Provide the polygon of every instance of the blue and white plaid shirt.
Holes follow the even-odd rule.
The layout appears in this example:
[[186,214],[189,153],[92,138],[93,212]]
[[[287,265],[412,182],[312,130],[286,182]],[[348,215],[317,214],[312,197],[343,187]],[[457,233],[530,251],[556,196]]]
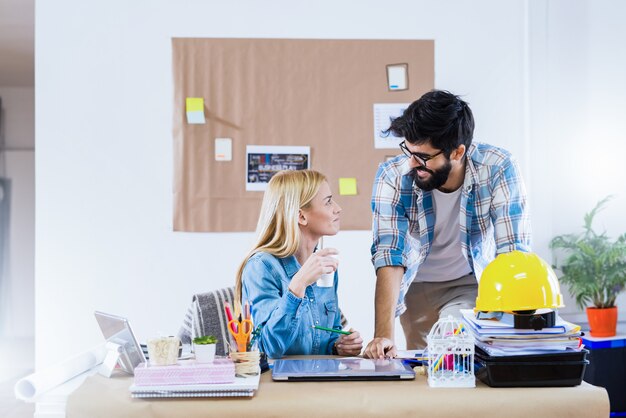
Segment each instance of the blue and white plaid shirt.
[[[469,146],[466,159],[466,169],[460,204],[459,235],[463,254],[478,280],[486,266],[498,254],[515,250],[530,251],[531,230],[525,188],[516,162],[508,151],[486,144],[476,143]],[[373,222],[373,243],[371,249],[372,259],[375,269],[386,266],[401,266],[405,267],[396,309],[396,317],[406,310],[404,299],[417,271],[428,255],[434,238],[435,217],[432,192],[422,190],[415,185],[408,158],[402,154],[380,165],[374,183],[372,200]]]

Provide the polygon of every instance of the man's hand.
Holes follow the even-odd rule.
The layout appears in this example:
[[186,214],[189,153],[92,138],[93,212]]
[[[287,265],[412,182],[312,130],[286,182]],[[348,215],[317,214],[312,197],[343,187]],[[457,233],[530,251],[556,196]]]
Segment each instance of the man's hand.
[[363,345],[363,340],[358,331],[354,331],[351,327],[350,330],[351,334],[347,335],[341,335],[335,344],[337,351],[338,355],[345,356],[358,356],[361,352]]
[[397,353],[396,348],[393,342],[389,338],[376,337],[368,344],[363,354],[365,358],[377,359],[390,358],[396,357]]
[[388,266],[377,269],[377,278],[375,300],[375,330],[374,335],[380,337],[375,337],[367,346],[363,354],[365,358],[380,359],[387,357],[395,357],[397,353],[393,340],[395,315],[395,309],[398,298],[401,281],[404,272],[404,268],[400,266]]

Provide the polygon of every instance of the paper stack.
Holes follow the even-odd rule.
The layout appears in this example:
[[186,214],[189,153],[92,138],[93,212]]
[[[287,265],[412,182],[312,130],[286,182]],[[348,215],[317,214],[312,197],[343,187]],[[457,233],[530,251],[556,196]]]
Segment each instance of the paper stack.
[[183,360],[174,365],[161,366],[157,365],[150,365],[143,363],[136,367],[134,373],[134,384],[140,386],[171,385],[206,384],[227,383],[231,383],[235,381],[235,369],[234,364],[230,359],[224,358],[219,358],[210,363],[198,363],[194,360]]
[[477,319],[473,310],[460,310],[469,330],[474,336],[476,340],[476,345],[491,356],[510,356],[540,354],[570,350],[578,351],[582,348],[580,327],[564,320],[557,315],[554,327],[544,328],[540,330],[524,329],[515,329],[508,321]]
[[194,360],[179,361],[176,365],[166,366],[151,366],[144,364],[139,365],[135,370],[134,384],[129,389],[133,398],[186,397],[252,397],[258,388],[259,380],[259,375],[245,378],[235,376],[235,367],[233,361],[227,358],[217,358],[211,363],[198,363]]

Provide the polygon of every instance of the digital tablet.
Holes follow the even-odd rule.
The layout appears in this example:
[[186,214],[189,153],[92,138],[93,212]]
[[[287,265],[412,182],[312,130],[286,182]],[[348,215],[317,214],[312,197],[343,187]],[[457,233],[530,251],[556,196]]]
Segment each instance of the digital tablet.
[[398,359],[367,359],[352,357],[354,358],[310,359],[283,359],[275,361],[272,371],[272,379],[276,381],[323,381],[376,380],[410,380],[416,378],[413,370]]
[[120,356],[119,362],[121,369],[128,373],[133,374],[134,368],[141,363],[147,362],[140,345],[137,340],[127,319],[122,317],[102,312],[95,311],[94,314],[104,337],[107,342],[111,342],[120,345],[124,349]]

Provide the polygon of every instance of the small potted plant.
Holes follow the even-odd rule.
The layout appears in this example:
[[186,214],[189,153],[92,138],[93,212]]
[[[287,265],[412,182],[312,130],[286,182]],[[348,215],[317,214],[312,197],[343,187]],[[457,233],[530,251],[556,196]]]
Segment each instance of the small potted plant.
[[586,308],[592,337],[605,337],[614,336],[616,332],[617,314],[616,297],[626,286],[626,232],[612,241],[604,232],[599,234],[593,229],[592,224],[595,216],[611,198],[609,196],[600,201],[591,211],[584,216],[584,229],[582,233],[560,235],[552,239],[550,245],[553,250],[561,250],[566,257],[560,263],[556,262],[554,267],[561,270],[563,274],[559,280],[569,287],[570,294],[574,297],[579,308]]
[[209,335],[211,336],[203,336],[197,337],[193,339],[194,350],[196,362],[201,363],[209,363],[213,362],[215,356],[217,339],[215,336]]

